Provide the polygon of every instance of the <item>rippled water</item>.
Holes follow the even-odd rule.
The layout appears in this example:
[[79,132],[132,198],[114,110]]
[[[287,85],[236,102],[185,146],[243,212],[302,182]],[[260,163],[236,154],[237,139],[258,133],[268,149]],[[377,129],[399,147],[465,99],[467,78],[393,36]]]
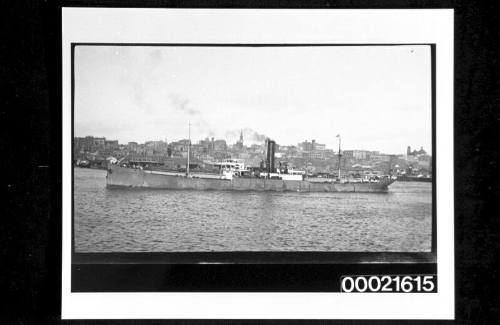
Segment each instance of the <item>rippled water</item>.
[[164,190],[108,189],[104,186],[106,171],[75,168],[74,193],[75,214],[74,219],[75,248],[77,252],[129,252],[218,251],[429,251],[431,246],[431,212],[432,189],[430,183],[396,182],[390,186],[390,193],[294,193]]

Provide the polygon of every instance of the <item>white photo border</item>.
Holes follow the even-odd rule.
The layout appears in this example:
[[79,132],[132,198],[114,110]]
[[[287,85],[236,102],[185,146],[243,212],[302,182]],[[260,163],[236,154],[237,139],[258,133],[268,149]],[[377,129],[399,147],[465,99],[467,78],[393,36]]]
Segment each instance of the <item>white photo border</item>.
[[[148,9],[126,8],[62,8],[62,41],[63,101],[62,105],[63,187],[62,319],[331,319],[453,319],[455,310],[454,299],[454,205],[453,162],[453,9],[372,10],[368,9],[301,10],[291,9]],[[71,293],[72,202],[71,179],[72,175],[71,156],[72,127],[71,104],[71,43],[215,43],[346,44],[367,44],[436,43],[436,109],[435,116],[436,136],[435,140],[436,166],[437,259],[438,293],[430,293],[194,293]]]

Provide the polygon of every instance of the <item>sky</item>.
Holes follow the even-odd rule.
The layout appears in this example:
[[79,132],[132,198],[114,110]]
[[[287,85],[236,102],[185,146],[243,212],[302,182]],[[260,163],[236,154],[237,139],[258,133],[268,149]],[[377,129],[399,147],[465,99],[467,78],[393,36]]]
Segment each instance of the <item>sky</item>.
[[101,136],[124,143],[131,141],[142,143],[151,140],[173,141],[188,138],[188,125],[191,124],[191,138],[194,143],[207,137],[226,139],[229,144],[236,142],[242,129],[246,144],[259,143],[267,136],[281,145],[293,145],[306,140],[326,144],[327,148],[338,149],[338,133],[342,138],[342,149],[376,150],[386,153],[401,154],[406,152],[407,145],[417,149],[421,147],[431,152],[431,58],[429,46],[342,46],[316,47],[201,47],[145,46],[75,46],[75,87],[74,130],[75,136]]

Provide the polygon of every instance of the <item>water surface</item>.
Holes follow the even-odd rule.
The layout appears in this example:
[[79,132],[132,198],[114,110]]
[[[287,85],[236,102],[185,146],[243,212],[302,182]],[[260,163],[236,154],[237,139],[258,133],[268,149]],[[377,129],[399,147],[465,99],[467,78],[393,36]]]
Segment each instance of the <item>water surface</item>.
[[106,171],[101,170],[74,168],[74,230],[76,252],[147,252],[260,251],[403,251],[410,252],[431,251],[431,238],[432,188],[431,183],[410,182],[396,182],[391,185],[389,193],[294,193],[169,190],[122,189],[107,189],[105,185]]

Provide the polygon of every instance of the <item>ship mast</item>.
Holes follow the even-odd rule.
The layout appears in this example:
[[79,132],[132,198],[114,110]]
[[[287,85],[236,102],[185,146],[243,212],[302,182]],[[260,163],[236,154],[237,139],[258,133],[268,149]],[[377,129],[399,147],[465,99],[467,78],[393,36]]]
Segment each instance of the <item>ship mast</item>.
[[339,139],[339,143],[338,156],[338,178],[340,182],[341,168],[341,138],[339,133],[336,137]]
[[190,169],[189,164],[190,166],[190,147],[191,143],[190,138],[190,122],[188,125],[188,141],[187,158],[187,167],[186,172],[187,170],[187,175],[189,178]]

